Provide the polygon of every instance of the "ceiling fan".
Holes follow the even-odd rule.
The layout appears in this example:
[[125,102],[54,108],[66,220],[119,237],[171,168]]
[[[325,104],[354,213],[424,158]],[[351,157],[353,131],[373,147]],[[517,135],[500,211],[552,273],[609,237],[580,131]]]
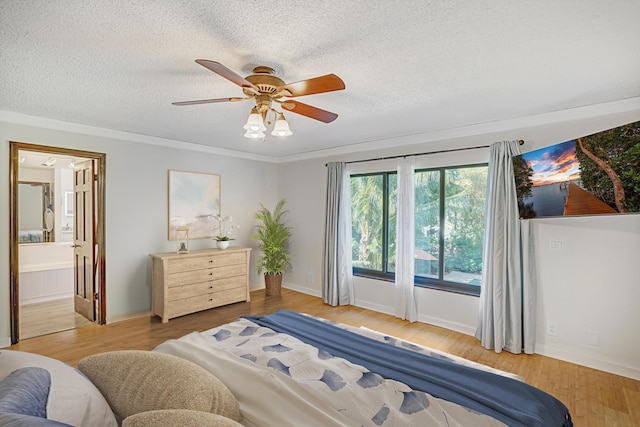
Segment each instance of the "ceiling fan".
[[255,100],[255,105],[244,128],[247,132],[245,136],[251,138],[262,138],[266,129],[264,122],[269,112],[274,112],[275,124],[272,135],[281,136],[287,136],[292,134],[282,112],[279,112],[272,107],[273,102],[281,105],[283,109],[326,123],[330,123],[337,118],[337,114],[311,106],[290,98],[345,89],[345,84],[337,75],[331,74],[287,84],[277,76],[272,68],[265,66],[258,66],[253,69],[253,74],[243,77],[218,62],[198,58],[197,63],[227,79],[241,87],[245,96],[177,102],[171,103],[178,106],[250,100]]

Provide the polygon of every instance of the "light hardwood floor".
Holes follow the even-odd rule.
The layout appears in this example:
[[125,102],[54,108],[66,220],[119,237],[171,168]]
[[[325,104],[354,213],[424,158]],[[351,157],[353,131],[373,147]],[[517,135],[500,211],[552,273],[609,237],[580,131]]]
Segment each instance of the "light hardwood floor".
[[74,311],[73,297],[25,305],[21,305],[19,311],[19,317],[20,339],[26,339],[57,332],[93,325],[94,323],[85,318]]
[[91,354],[120,349],[139,349],[150,350],[166,340],[180,337],[194,331],[202,331],[233,320],[242,315],[266,314],[282,308],[303,312],[356,326],[364,326],[423,345],[441,350],[500,369],[521,375],[529,383],[549,393],[559,399],[569,408],[576,427],[623,427],[640,426],[640,382],[623,377],[538,355],[515,355],[505,352],[499,354],[482,348],[474,337],[418,322],[411,324],[388,315],[352,306],[332,307],[324,304],[321,299],[283,288],[282,296],[264,296],[264,290],[251,292],[251,303],[238,303],[174,319],[163,325],[157,317],[143,317],[103,326],[96,325],[24,340],[9,349],[38,353],[59,359],[75,366],[79,360]]

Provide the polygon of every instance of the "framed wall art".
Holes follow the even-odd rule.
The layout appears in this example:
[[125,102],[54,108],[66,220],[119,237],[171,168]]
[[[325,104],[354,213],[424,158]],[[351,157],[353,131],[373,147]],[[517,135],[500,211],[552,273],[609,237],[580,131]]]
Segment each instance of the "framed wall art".
[[571,216],[605,214],[640,213],[640,122],[635,122],[523,154],[513,158],[514,170],[520,218],[535,218],[553,216]]
[[168,181],[169,205],[169,217],[168,232],[169,240],[176,240],[178,236],[178,227],[189,227],[189,239],[208,238],[214,237],[215,216],[220,214],[220,204],[221,182],[220,175],[204,173],[169,170]]

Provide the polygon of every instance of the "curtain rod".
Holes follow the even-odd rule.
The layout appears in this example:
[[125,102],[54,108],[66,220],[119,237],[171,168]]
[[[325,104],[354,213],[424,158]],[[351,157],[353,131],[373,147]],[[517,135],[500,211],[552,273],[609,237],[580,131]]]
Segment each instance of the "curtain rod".
[[[490,148],[490,145],[485,145],[483,146],[478,146],[462,148],[441,150],[435,151],[412,154],[399,155],[383,157],[350,161],[345,162],[345,164],[360,163],[365,162],[387,160],[401,158],[412,156],[418,156],[451,152],[462,151],[476,149],[486,148]],[[518,145],[524,145],[525,141],[523,140],[518,140]],[[326,167],[329,164],[325,164]]]

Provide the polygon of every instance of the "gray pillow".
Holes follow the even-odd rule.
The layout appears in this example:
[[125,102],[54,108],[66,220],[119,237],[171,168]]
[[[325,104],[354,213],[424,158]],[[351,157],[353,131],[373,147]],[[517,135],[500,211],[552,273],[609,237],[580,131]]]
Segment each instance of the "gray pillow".
[[25,367],[14,371],[0,381],[0,412],[25,415],[43,418],[47,418],[47,403],[51,382],[51,378],[49,372],[44,369],[36,367]]
[[123,350],[89,356],[78,363],[78,367],[97,387],[109,403],[115,414],[124,419],[137,413],[165,409],[185,409],[215,413],[237,421],[242,418],[237,400],[226,386],[211,373],[198,365],[176,356],[146,351],[132,350]]
[[129,417],[124,420],[122,427],[172,427],[176,426],[185,427],[240,427],[242,425],[231,419],[215,414],[207,412],[188,410],[157,410],[135,414]]

